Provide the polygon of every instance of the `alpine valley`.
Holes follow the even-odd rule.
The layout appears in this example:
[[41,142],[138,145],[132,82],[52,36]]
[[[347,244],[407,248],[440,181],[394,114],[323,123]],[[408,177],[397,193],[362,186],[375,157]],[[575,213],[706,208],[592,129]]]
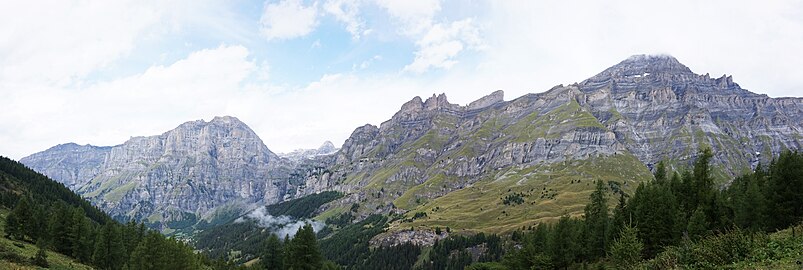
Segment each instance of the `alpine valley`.
[[[581,218],[598,183],[603,183],[610,194],[604,199],[615,205],[618,198],[631,196],[640,184],[653,181],[659,162],[670,171],[690,170],[706,148],[710,150],[711,175],[717,188],[729,187],[735,177],[752,172],[786,151],[803,149],[803,97],[773,98],[743,89],[729,76],[714,77],[697,74],[671,56],[635,55],[583,81],[506,100],[501,89],[466,105],[452,104],[444,94],[412,98],[380,126],[368,124],[356,128],[338,149],[330,141],[318,148],[277,155],[244,123],[231,115],[187,122],[156,136],[134,137],[116,146],[61,144],[19,160],[23,164],[65,185],[117,220],[143,222],[149,227],[199,243],[196,247],[243,263],[259,256],[259,252],[234,244],[208,244],[227,232],[244,232],[236,239],[250,239],[265,232],[257,228],[265,214],[323,224],[318,235],[333,238],[354,224],[366,228],[385,223],[386,228],[369,235],[370,247],[410,245],[429,247],[451,235],[506,235],[543,224],[552,224],[566,216]],[[492,240],[468,250],[477,256],[493,248]],[[331,254],[324,250],[324,257],[344,266],[350,261]]]

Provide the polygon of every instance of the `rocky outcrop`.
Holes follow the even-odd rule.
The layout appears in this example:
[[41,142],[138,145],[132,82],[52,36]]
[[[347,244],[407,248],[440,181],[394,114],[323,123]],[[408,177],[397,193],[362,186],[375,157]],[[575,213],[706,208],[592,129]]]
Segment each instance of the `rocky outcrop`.
[[504,101],[504,93],[501,89],[494,92],[477,100],[472,102],[467,106],[467,110],[476,110],[484,108]]
[[293,151],[289,153],[282,153],[278,154],[280,157],[288,159],[295,162],[300,162],[304,160],[314,158],[318,156],[329,155],[333,154],[339,150],[339,148],[336,148],[333,143],[329,141],[325,141],[319,148],[315,149],[298,149]]
[[[629,58],[580,83],[556,86],[546,92],[526,95],[506,102],[502,91],[496,91],[465,106],[450,103],[445,94],[433,95],[425,100],[418,96],[403,104],[391,118],[377,126],[367,124],[355,129],[338,151],[329,143],[318,149],[293,152],[283,159],[270,152],[252,131],[233,117],[216,118],[209,122],[192,121],[159,136],[136,137],[121,145],[103,148],[73,145],[62,145],[24,159],[24,163],[76,189],[112,214],[164,222],[211,212],[222,205],[277,202],[329,190],[344,192],[344,197],[321,207],[320,212],[330,209],[353,209],[358,219],[369,215],[434,209],[418,209],[439,198],[462,192],[460,196],[493,196],[493,204],[478,209],[503,224],[510,218],[499,200],[517,187],[531,194],[542,189],[540,199],[551,200],[540,206],[530,200],[532,207],[561,205],[552,188],[570,188],[575,195],[590,191],[591,185],[577,185],[606,171],[608,180],[635,184],[650,177],[648,167],[662,159],[679,169],[688,166],[701,146],[712,147],[715,153],[714,164],[725,177],[734,175],[787,149],[801,149],[803,143],[803,98],[772,98],[742,89],[729,75],[716,78],[696,74],[673,57],[640,55]],[[397,234],[388,243],[418,239],[434,239],[432,235],[417,231]],[[516,178],[511,187],[500,188],[492,183],[508,177]],[[562,177],[555,170],[571,175],[572,179],[551,180]],[[482,183],[497,193],[483,190]],[[431,219],[433,225],[443,220]]]
[[671,56],[641,56],[632,57],[577,85],[583,94],[580,98],[596,117],[600,118],[626,148],[646,164],[653,164],[663,159],[690,161],[697,148],[703,145],[708,146],[716,153],[715,163],[722,164],[729,175],[735,175],[745,168],[776,155],[783,149],[800,149],[803,143],[799,137],[803,132],[803,98],[771,98],[742,89],[729,75],[714,79],[707,74],[699,76]]
[[[272,203],[282,200],[287,188],[286,178],[290,165],[269,150],[250,128],[234,117],[216,117],[208,122],[198,120],[185,123],[172,130],[156,136],[134,137],[120,145],[102,148],[88,147],[56,147],[23,159],[23,163],[59,181],[71,183],[76,190],[112,216],[147,221],[161,228],[179,223],[187,224],[214,211],[216,207],[234,202],[249,203]],[[74,162],[82,166],[76,176],[63,174],[61,170],[53,170],[53,163],[41,157],[72,157],[86,155],[88,149],[95,149],[91,156],[95,162]]]
[[68,188],[75,190],[80,189],[87,179],[91,179],[100,172],[101,167],[113,147],[101,147],[89,145],[80,145],[72,143],[58,145],[46,150],[21,159],[22,163],[43,174],[53,179],[57,179]]
[[[336,156],[336,162],[321,167],[331,168],[325,176],[311,174],[300,182],[316,191],[331,189],[345,191],[356,195],[362,207],[360,213],[391,212],[413,209],[421,201],[431,200],[470,186],[482,179],[497,177],[496,172],[512,167],[523,168],[581,160],[613,158],[617,156],[634,156],[643,164],[621,164],[630,167],[650,167],[661,159],[681,169],[690,163],[700,146],[711,146],[716,154],[714,161],[726,176],[731,176],[785,149],[800,149],[803,144],[803,98],[771,98],[744,90],[728,75],[714,79],[707,75],[698,75],[671,56],[640,56],[632,57],[580,83],[565,86],[559,85],[543,93],[526,95],[510,101],[504,101],[502,92],[498,91],[464,106],[449,103],[444,94],[434,95],[424,101],[418,96],[403,104],[398,112],[378,127],[367,125],[356,129]],[[330,206],[349,207],[346,203],[335,202]]]

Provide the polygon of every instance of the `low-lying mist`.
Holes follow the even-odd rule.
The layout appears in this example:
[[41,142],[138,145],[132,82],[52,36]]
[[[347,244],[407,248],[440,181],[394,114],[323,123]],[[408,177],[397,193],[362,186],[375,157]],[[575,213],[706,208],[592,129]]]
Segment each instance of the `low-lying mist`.
[[266,228],[281,238],[288,236],[292,238],[298,230],[306,224],[311,224],[313,230],[317,233],[320,229],[324,228],[325,224],[311,219],[300,220],[289,216],[273,216],[269,214],[264,206],[262,206],[252,211],[246,215],[235,220],[236,223],[243,222],[247,220],[253,220],[261,227]]

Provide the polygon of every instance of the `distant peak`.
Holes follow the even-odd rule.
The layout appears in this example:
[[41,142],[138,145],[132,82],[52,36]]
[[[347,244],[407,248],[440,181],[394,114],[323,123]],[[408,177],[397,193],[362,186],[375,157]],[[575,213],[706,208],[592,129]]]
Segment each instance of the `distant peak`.
[[471,110],[479,109],[487,107],[503,101],[504,101],[504,94],[503,90],[497,90],[488,95],[485,96],[477,100],[472,102],[468,105],[468,109]]
[[633,55],[613,67],[620,67],[631,70],[634,69],[656,72],[663,71],[679,71],[691,73],[690,69],[684,65],[671,55],[662,54],[654,55],[647,55],[644,54],[640,55]]
[[334,144],[330,141],[325,141],[317,150],[319,151],[317,152],[322,154],[326,153],[330,153],[336,151],[337,149]]
[[678,76],[684,77],[695,75],[689,68],[672,56],[664,54],[652,55],[641,54],[631,56],[626,59],[596,75],[590,79],[593,81],[603,81],[608,79],[625,78],[637,78],[655,75],[668,75],[673,77]]
[[243,123],[238,118],[231,116],[216,116],[209,122],[211,123],[215,122],[220,123]]
[[677,59],[670,55],[666,54],[639,54],[637,55],[633,55],[627,58],[625,61],[647,61],[662,60],[666,60],[678,62]]

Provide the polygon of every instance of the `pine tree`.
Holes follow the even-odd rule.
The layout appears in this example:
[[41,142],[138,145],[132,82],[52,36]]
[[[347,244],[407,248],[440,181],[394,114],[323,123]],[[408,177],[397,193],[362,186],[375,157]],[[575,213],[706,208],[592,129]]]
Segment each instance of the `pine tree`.
[[109,222],[102,227],[95,242],[94,252],[92,257],[94,264],[104,269],[121,269],[125,263],[126,253],[125,248],[122,242],[121,230],[116,223]]
[[299,270],[309,270],[322,268],[323,259],[322,258],[314,231],[310,224],[307,224],[299,229],[292,241],[289,257],[290,261],[286,265],[288,269]]
[[633,213],[633,219],[639,228],[639,236],[644,242],[644,249],[646,257],[651,257],[657,254],[663,246],[670,245],[679,239],[680,234],[675,223],[678,216],[678,204],[669,187],[667,186],[655,183],[649,183],[637,189],[631,204]]
[[620,193],[619,199],[617,205],[613,211],[613,216],[610,220],[609,230],[611,236],[611,240],[615,240],[619,236],[621,229],[625,226],[625,222],[629,214],[627,208],[627,202],[624,193]]
[[36,233],[33,230],[37,229],[33,219],[34,211],[27,196],[22,196],[13,209],[7,217],[7,223],[6,228],[8,236],[18,239],[24,239],[25,236],[28,236],[35,240]]
[[282,244],[278,237],[274,234],[270,234],[266,242],[262,252],[262,256],[260,257],[260,261],[264,269],[271,270],[280,270],[284,268],[283,261],[283,249]]
[[605,251],[609,237],[609,220],[607,201],[607,188],[602,180],[597,181],[595,190],[590,196],[590,203],[586,205],[584,213],[585,213],[586,246],[588,254],[591,258],[597,258],[605,256]]
[[[577,259],[583,246],[580,245],[581,240],[579,236],[582,231],[582,223],[573,220],[567,216],[564,216],[559,219],[558,223],[554,225],[548,243],[549,255],[552,259],[553,266],[557,268],[566,268]],[[579,229],[575,228],[575,223],[579,223]]]
[[772,229],[781,229],[793,224],[800,222],[803,218],[803,153],[785,151],[775,160],[771,164],[769,170],[769,179],[768,196],[770,203],[773,220]]
[[36,253],[33,258],[31,258],[33,264],[39,266],[39,267],[48,268],[49,264],[47,260],[46,246],[44,241],[43,240],[39,240],[38,242],[37,240],[37,247],[38,249]]
[[611,259],[619,268],[624,269],[636,268],[636,264],[641,260],[641,255],[643,248],[643,244],[638,237],[638,229],[628,224],[622,230],[618,238],[611,247]]
[[708,231],[708,221],[706,220],[706,216],[704,212],[701,208],[697,208],[694,212],[690,218],[687,226],[687,230],[688,236],[692,239],[698,239],[706,235]]
[[666,166],[663,160],[657,164],[655,175],[654,173],[655,181],[658,183],[665,183],[667,179],[667,175]]
[[5,238],[14,238],[21,239],[24,235],[22,228],[21,220],[13,210],[6,216],[5,233]]

